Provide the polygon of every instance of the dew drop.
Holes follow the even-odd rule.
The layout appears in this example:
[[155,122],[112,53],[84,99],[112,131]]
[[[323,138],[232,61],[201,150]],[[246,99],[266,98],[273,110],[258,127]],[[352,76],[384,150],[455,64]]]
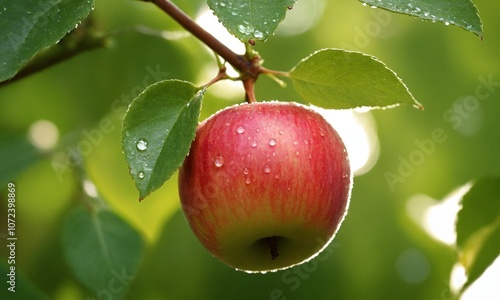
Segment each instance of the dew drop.
[[252,141],[251,146],[252,148],[256,148],[257,146],[257,141],[253,140],[255,141]]
[[279,173],[278,175],[277,173],[274,177],[275,179],[279,179],[280,177]]
[[296,156],[299,156],[300,154],[299,150],[298,152],[297,150],[295,153]]
[[283,130],[279,130],[279,134],[282,135],[284,134]]
[[260,128],[256,128],[255,130],[258,134],[260,132]]
[[277,142],[276,139],[272,138],[269,140],[269,145],[272,147],[276,146]]
[[148,144],[147,140],[146,140],[142,138],[137,141],[136,146],[139,151],[145,151],[147,149],[148,145]]
[[138,174],[138,178],[143,179],[145,177],[145,173],[143,171],[139,171]]
[[271,172],[271,168],[267,163],[264,167],[264,173],[269,174]]
[[293,145],[298,145],[298,141],[294,140],[296,141],[293,141]]
[[225,125],[227,127],[229,127],[231,124],[228,122],[226,122]]
[[242,134],[247,130],[243,127],[241,126],[237,128],[236,131],[238,134]]
[[218,168],[222,167],[224,163],[224,159],[222,155],[217,155],[214,160],[214,165]]
[[244,168],[243,170],[243,174],[246,175],[248,175],[250,172],[249,168]]
[[245,180],[245,182],[247,185],[251,183],[251,180],[248,176]]

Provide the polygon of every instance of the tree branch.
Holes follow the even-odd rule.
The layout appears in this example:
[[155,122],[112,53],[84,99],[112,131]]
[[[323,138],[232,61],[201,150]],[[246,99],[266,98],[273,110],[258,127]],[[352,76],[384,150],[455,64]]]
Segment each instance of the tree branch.
[[248,60],[245,56],[236,54],[212,35],[197,24],[187,15],[170,1],[168,0],[144,0],[147,2],[151,2],[153,3],[165,12],[183,27],[206,45],[236,69],[242,73],[244,78],[249,77],[256,80],[261,71],[260,66],[253,63],[253,61]]

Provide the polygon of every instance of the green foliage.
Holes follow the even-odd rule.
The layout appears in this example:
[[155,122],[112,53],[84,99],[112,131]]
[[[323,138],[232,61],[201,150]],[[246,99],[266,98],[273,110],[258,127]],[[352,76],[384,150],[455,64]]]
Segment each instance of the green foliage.
[[48,1],[26,0],[21,1],[2,1],[0,4],[0,53],[2,53],[2,63],[0,63],[0,81],[8,79],[12,77],[36,54],[41,50],[57,42],[70,31],[76,27],[84,18],[86,18],[94,6],[94,0],[52,0]]
[[133,178],[140,193],[140,200],[162,185],[179,168],[187,154],[194,136],[201,108],[201,103],[205,90],[195,87],[192,83],[175,80],[166,80],[150,86],[131,103],[123,124],[122,143],[124,152]]
[[33,163],[40,159],[41,156],[37,149],[24,137],[6,136],[0,136],[0,158],[10,158],[8,159],[4,159],[0,165],[0,185],[2,186],[6,184],[10,178],[14,178],[22,171]]
[[280,22],[285,18],[287,10],[292,8],[297,0],[280,0],[276,1],[258,0],[236,0],[232,1],[222,0],[207,0],[210,7],[218,17],[220,21],[232,34],[243,42],[248,42],[248,39],[264,41],[275,32]]
[[[130,282],[134,286],[128,299],[199,298],[222,299],[230,294],[243,299],[265,299],[279,295],[288,298],[382,299],[389,294],[398,299],[436,299],[442,296],[454,261],[452,250],[431,239],[409,222],[405,200],[418,193],[443,194],[472,177],[498,172],[498,124],[500,108],[498,98],[498,41],[474,44],[450,31],[431,31],[420,23],[402,20],[375,28],[368,12],[361,5],[326,1],[325,13],[315,29],[292,37],[279,36],[257,49],[269,65],[277,65],[296,54],[356,41],[356,37],[367,37],[358,48],[389,60],[428,108],[423,115],[404,109],[370,112],[376,121],[380,158],[371,172],[357,178],[347,222],[337,236],[338,245],[306,264],[289,271],[257,276],[236,272],[213,259],[194,238],[180,213],[172,214],[178,205],[175,172],[183,160],[194,137],[205,91],[186,81],[168,80],[151,86],[136,97],[151,82],[170,76],[195,81],[208,56],[193,38],[169,42],[127,30],[140,23],[142,32],[152,32],[168,18],[151,3],[102,1],[93,18],[97,25],[114,39],[114,48],[82,56],[37,76],[0,88],[0,189],[13,180],[18,188],[19,240],[16,255],[16,295],[21,299],[45,299],[41,291],[51,299],[88,299],[89,291],[81,287],[80,283],[102,299],[119,277],[126,283],[113,298],[123,298]],[[327,49],[315,53],[300,62],[289,74],[299,94],[313,104],[324,108],[391,107],[400,104],[420,105],[397,76],[375,57],[357,52]],[[85,18],[93,8],[93,0],[0,1],[0,81],[7,80],[63,37]],[[497,177],[478,180],[464,199],[456,229],[460,262],[466,266],[468,280],[464,289],[475,281],[498,255],[500,235],[498,199],[500,182]],[[208,0],[209,5],[226,27],[244,43],[250,39],[264,41],[271,37],[295,0],[253,1],[248,0],[222,1]],[[419,18],[459,26],[482,37],[483,29],[475,7],[470,0],[362,0],[365,4]],[[79,206],[67,216],[60,238],[62,218],[75,199],[83,198],[78,174],[85,169],[101,192],[105,193],[109,210],[88,211]],[[61,133],[60,143],[49,153],[41,153],[25,138],[28,126],[40,118],[51,120]],[[422,283],[408,282],[393,267],[405,249],[419,250],[425,262],[432,262],[432,270]],[[208,93],[203,115],[241,100]],[[482,16],[492,29],[500,28],[497,2],[483,2]],[[123,122],[122,147],[134,181],[130,180],[120,152],[118,129],[124,107],[135,97]],[[112,132],[86,127],[108,116],[111,108],[117,131]],[[397,171],[400,178],[394,192],[390,192],[382,174],[388,170]],[[192,17],[206,1],[175,1]],[[147,233],[153,249],[139,269],[146,243],[131,223]],[[5,238],[0,229],[0,273],[7,274]],[[144,203],[133,202],[134,182],[142,199],[172,177],[171,181]],[[429,139],[436,128],[445,133],[446,142],[429,144]],[[467,95],[475,106],[464,106],[454,101],[458,95]],[[411,258],[401,264],[411,275],[418,261]],[[0,286],[0,299],[12,299],[4,280]],[[4,189],[0,194],[0,212],[3,220],[7,202]],[[459,129],[477,126],[481,129],[472,136],[464,136]],[[270,97],[283,92],[274,87],[257,91]],[[78,154],[78,162],[64,162],[74,153]],[[393,29],[397,25],[409,30],[403,34]],[[63,169],[54,168],[54,161],[63,164]],[[81,136],[81,141],[70,144],[76,136]],[[64,251],[68,263],[59,255]],[[166,224],[161,233],[158,224]]]
[[89,211],[81,205],[75,209],[68,215],[63,228],[62,239],[63,248],[66,258],[76,277],[88,288],[99,297],[105,294],[111,294],[113,299],[121,299],[124,295],[130,282],[134,278],[144,251],[144,242],[140,234],[124,220],[120,218],[111,211],[106,209],[100,209],[93,211]]
[[460,261],[466,268],[468,276],[467,282],[464,286],[464,290],[481,275],[486,269],[500,254],[500,177],[489,177],[477,181],[467,194],[463,197],[462,204],[462,208],[458,215],[456,227],[457,235],[457,242],[460,252]]
[[420,104],[415,100],[402,81],[397,77],[395,73],[374,57],[362,53],[336,49],[324,49],[314,53],[300,62],[289,74],[298,93],[307,101],[316,106],[332,109],[346,109],[362,107],[383,108],[403,104],[410,104],[421,109]]
[[414,16],[424,20],[429,20],[433,22],[441,22],[447,25],[454,25],[474,33],[482,38],[483,35],[482,24],[476,7],[471,0],[359,0],[362,2],[373,7],[380,7],[395,12]]

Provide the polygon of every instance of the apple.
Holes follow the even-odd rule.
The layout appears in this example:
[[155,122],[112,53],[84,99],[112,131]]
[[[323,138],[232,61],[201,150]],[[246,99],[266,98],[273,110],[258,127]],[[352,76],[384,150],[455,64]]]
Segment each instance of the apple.
[[337,231],[347,211],[350,195],[352,179],[346,148],[338,134],[320,114],[303,105],[281,102],[258,102],[232,106],[218,112],[199,125],[190,151],[179,171],[179,192],[183,211],[193,232],[207,250],[220,260],[233,268],[249,272],[266,272],[287,268],[311,259],[327,246]]

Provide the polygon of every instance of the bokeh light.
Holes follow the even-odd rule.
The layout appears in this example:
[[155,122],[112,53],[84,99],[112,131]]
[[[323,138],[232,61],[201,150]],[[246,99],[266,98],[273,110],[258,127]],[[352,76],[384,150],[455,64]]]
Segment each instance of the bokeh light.
[[57,127],[53,122],[46,120],[41,119],[33,123],[30,127],[28,131],[28,138],[34,146],[42,150],[49,150],[53,148],[57,143],[59,139],[59,131]]
[[354,175],[357,176],[367,173],[375,164],[378,158],[380,149],[378,137],[376,133],[376,125],[375,121],[369,112],[359,112],[351,110],[332,110],[315,107],[313,108],[324,116],[327,121],[334,127],[342,139],[347,149],[351,165],[351,169]]

